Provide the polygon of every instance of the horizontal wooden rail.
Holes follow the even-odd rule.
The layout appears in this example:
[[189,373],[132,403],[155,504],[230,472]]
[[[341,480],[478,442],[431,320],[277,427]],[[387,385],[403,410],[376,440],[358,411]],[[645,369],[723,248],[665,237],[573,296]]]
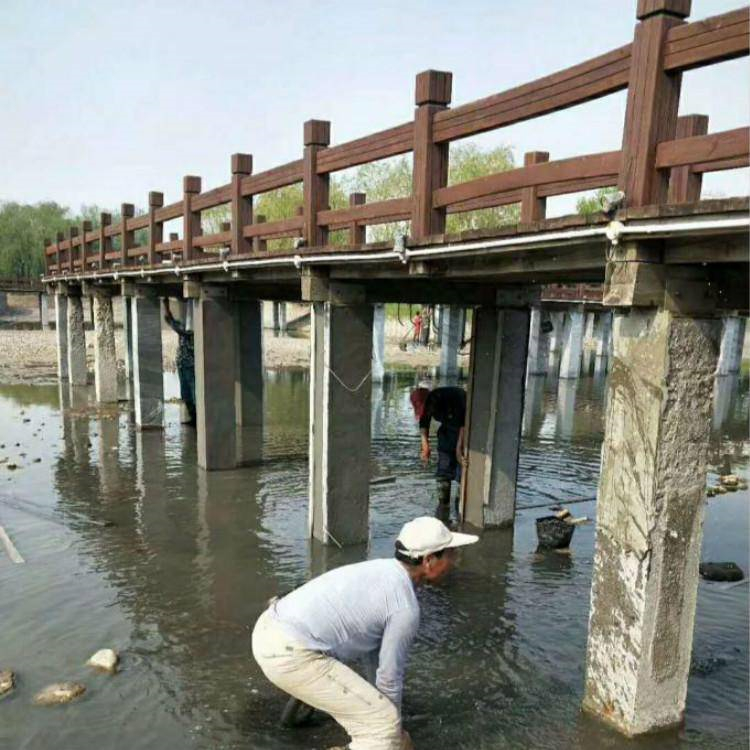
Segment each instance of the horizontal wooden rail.
[[193,238],[193,245],[196,247],[207,247],[217,245],[228,245],[231,241],[231,232],[222,232],[210,235],[201,235]]
[[711,171],[707,166],[713,162],[722,163],[726,160],[746,158],[750,155],[750,128],[745,127],[706,135],[689,137],[676,140],[663,142],[658,145],[656,153],[656,165],[658,169],[663,169],[700,163],[702,167],[701,171]]
[[613,151],[536,164],[491,175],[440,189],[433,192],[433,205],[437,207],[448,206],[484,196],[527,187],[566,183],[573,184],[577,181],[589,178],[606,178],[619,173],[620,163],[620,151]]
[[302,159],[243,178],[241,184],[241,191],[243,196],[253,195],[285,187],[301,181],[303,177],[303,161]]
[[146,256],[148,253],[148,246],[138,246],[136,247],[128,248],[127,253],[128,257],[135,257]]
[[157,243],[155,246],[155,253],[174,253],[181,252],[183,248],[183,244],[182,240],[174,240],[167,242]]
[[243,228],[243,236],[247,238],[259,237],[268,238],[277,238],[291,236],[297,236],[303,227],[303,217],[296,216],[288,219],[284,219],[272,222],[265,222],[251,225]]
[[366,224],[379,224],[402,220],[410,218],[413,203],[411,198],[396,198],[387,200],[363,204],[342,209],[322,211],[318,213],[318,225],[336,228],[343,228],[353,223]]
[[159,208],[154,213],[155,221],[162,223],[182,217],[184,204],[182,200]]
[[685,70],[746,55],[750,52],[750,8],[744,8],[703,20],[675,27],[668,32],[665,52],[664,67],[668,71]]
[[449,141],[473,135],[553,112],[627,88],[629,78],[631,45],[625,45],[612,51],[556,73],[492,96],[436,114],[434,126],[434,142]]
[[194,197],[192,201],[192,209],[196,211],[200,211],[216,207],[228,203],[231,199],[231,184],[226,184],[199,194]]
[[325,149],[319,155],[317,161],[317,174],[323,174],[406,153],[413,149],[413,121],[361,138]]

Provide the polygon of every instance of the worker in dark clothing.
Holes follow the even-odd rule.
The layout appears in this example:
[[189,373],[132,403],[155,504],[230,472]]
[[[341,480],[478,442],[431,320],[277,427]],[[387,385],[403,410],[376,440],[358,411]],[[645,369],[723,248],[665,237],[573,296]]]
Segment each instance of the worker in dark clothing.
[[176,321],[170,311],[169,300],[165,300],[165,322],[177,333],[179,340],[176,358],[176,364],[180,385],[181,398],[188,411],[190,419],[188,424],[195,426],[196,422],[195,385],[194,332],[186,329],[184,322]]
[[[449,519],[450,511],[451,481],[460,482],[466,407],[466,392],[460,387],[441,387],[431,390],[427,384],[422,384],[413,391],[410,398],[419,425],[421,436],[421,458],[426,465],[430,460],[431,450],[429,433],[431,420],[434,419],[441,424],[437,434],[438,442],[438,458],[436,475],[438,488],[438,504],[435,515],[446,524]],[[457,495],[455,503],[455,512],[457,520],[459,515],[459,499]]]

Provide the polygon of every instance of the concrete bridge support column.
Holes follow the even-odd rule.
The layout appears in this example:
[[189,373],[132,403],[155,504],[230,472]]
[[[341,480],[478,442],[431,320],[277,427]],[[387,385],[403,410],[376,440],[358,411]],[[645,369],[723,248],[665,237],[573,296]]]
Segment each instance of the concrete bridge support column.
[[440,352],[439,377],[443,384],[448,384],[457,382],[459,374],[458,361],[458,353],[462,338],[464,319],[461,308],[457,306],[443,306],[441,314],[442,343]]
[[132,309],[131,297],[126,295],[121,296],[122,306],[122,318],[124,349],[123,355],[124,361],[125,384],[126,390],[126,399],[131,402],[134,398],[134,393],[133,374],[134,370],[133,361],[133,332]]
[[550,319],[553,325],[553,330],[549,333],[548,353],[548,373],[554,376],[558,375],[565,322],[566,314],[563,312],[550,313]]
[[72,386],[82,386],[87,384],[86,344],[85,336],[83,299],[80,294],[68,295],[67,308],[67,340],[68,362],[68,376]]
[[598,376],[605,374],[607,372],[610,353],[612,330],[612,313],[607,311],[598,314],[594,333],[595,345],[595,358],[594,373]]
[[543,316],[541,308],[537,307],[531,307],[528,352],[527,376],[546,375],[548,370],[549,350],[549,335],[542,332],[542,322]]
[[516,481],[522,427],[530,314],[529,309],[500,309],[492,307],[476,308],[474,313],[467,413],[468,465],[464,479],[464,520],[477,527],[496,527],[513,525],[515,515]]
[[4,315],[8,310],[7,297],[7,293],[0,291],[0,315]]
[[377,304],[373,306],[373,341],[372,364],[372,378],[373,382],[379,383],[383,381],[384,375],[385,338],[386,309],[384,304]]
[[154,290],[139,288],[131,299],[132,346],[133,358],[133,394],[136,426],[140,429],[163,428],[163,376],[161,322],[161,302]]
[[57,289],[54,296],[55,302],[55,323],[57,350],[57,362],[58,376],[60,380],[68,380],[69,375],[68,370],[68,349],[67,326],[67,307],[68,297],[61,290]]
[[49,296],[45,293],[41,293],[38,298],[40,326],[42,330],[50,330],[49,309]]
[[559,374],[559,378],[579,378],[581,368],[582,350],[584,327],[584,314],[582,309],[571,310],[568,314],[564,328],[563,343]]
[[202,285],[199,298],[194,308],[195,366],[198,466],[207,470],[233,469],[237,463],[237,451],[236,430],[237,412],[235,404],[237,355],[236,351],[238,336],[235,328],[237,324],[234,303],[229,299],[228,288],[219,286]]
[[629,313],[614,312],[614,356],[608,390],[606,423],[598,495],[596,544],[591,599],[584,706],[629,736],[679,725],[683,716],[691,654],[700,555],[713,382],[720,340],[720,323],[709,317],[680,317],[669,311],[633,307]]
[[330,302],[313,302],[311,318],[310,431],[310,487],[309,534],[325,544],[340,546],[367,542],[368,537],[371,425],[371,379],[373,331],[373,306],[366,304],[337,304]]
[[236,424],[247,427],[260,427],[263,423],[263,357],[262,334],[262,312],[260,300],[236,300],[234,304],[234,319],[236,335],[235,402]]
[[723,322],[720,355],[716,374],[721,376],[739,372],[741,367],[742,353],[745,335],[746,319],[742,317],[726,317]]
[[117,403],[118,399],[117,376],[117,363],[115,347],[113,306],[111,296],[106,293],[99,292],[94,294],[93,300],[94,304],[95,337],[94,342],[94,368],[96,400],[100,403]]

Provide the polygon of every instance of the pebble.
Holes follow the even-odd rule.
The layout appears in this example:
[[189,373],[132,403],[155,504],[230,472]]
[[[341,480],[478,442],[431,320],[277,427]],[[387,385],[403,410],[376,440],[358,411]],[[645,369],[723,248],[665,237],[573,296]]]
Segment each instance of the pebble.
[[99,670],[111,673],[116,673],[119,658],[115,651],[111,649],[101,649],[91,656],[86,664]]
[[40,463],[42,459],[38,457],[34,459],[33,458],[33,463]]
[[18,465],[14,463],[8,463],[7,466],[8,470],[16,470],[18,467]]
[[15,685],[15,676],[13,672],[9,670],[0,670],[0,696],[1,696],[11,691]]
[[69,702],[79,697],[86,691],[86,687],[80,683],[68,682],[62,682],[49,685],[35,695],[33,701],[35,705],[56,705]]

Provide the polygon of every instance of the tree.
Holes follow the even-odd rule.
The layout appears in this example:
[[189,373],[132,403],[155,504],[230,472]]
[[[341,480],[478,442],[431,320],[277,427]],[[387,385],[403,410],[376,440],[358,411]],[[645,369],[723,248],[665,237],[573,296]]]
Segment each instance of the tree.
[[576,206],[576,212],[583,215],[589,215],[601,212],[604,206],[604,202],[606,198],[613,195],[617,192],[617,188],[613,187],[601,188],[592,195],[584,196],[578,199]]

